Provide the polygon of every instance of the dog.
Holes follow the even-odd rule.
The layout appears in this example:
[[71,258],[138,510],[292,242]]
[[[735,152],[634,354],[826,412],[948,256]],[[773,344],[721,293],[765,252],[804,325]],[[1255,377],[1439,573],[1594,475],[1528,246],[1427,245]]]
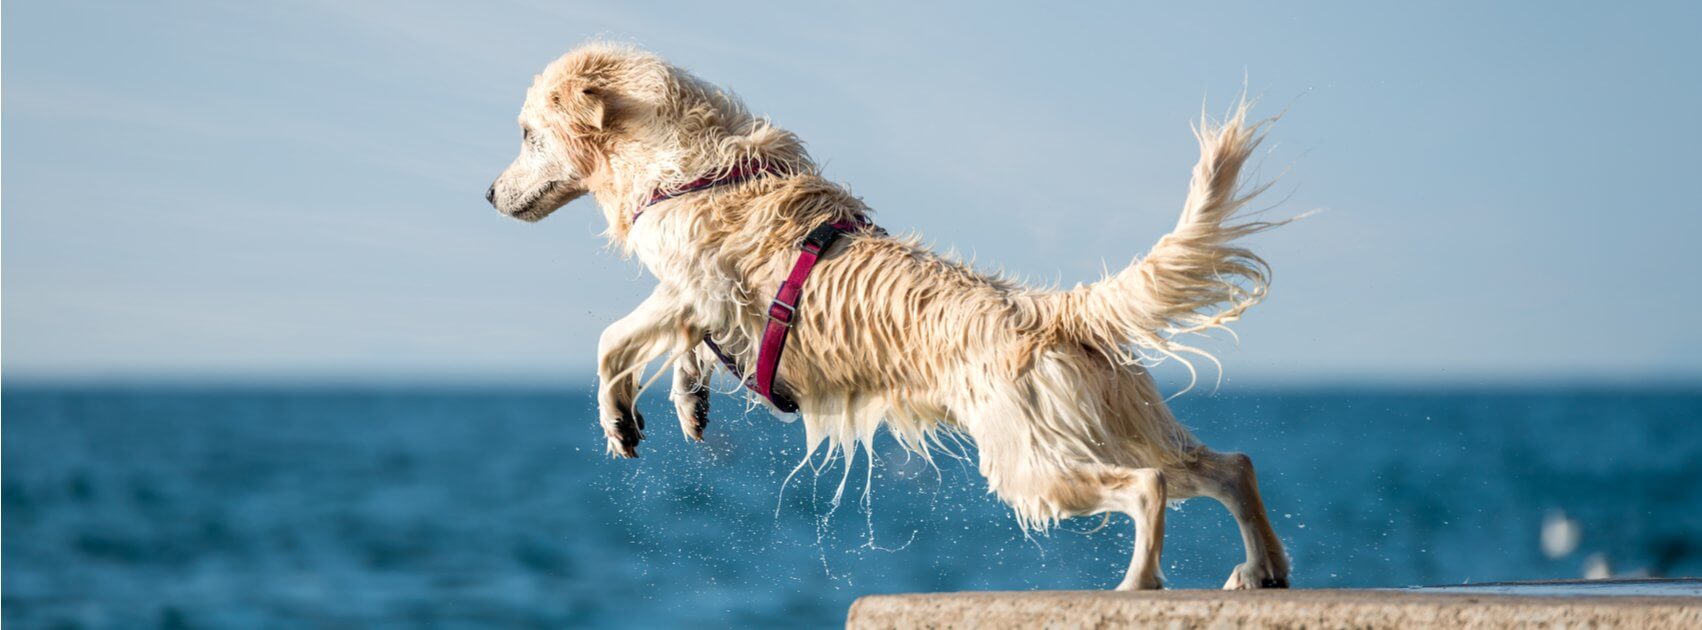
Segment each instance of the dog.
[[[1046,531],[1064,518],[1118,512],[1129,514],[1136,526],[1133,556],[1118,590],[1163,588],[1160,563],[1166,503],[1203,495],[1221,502],[1238,522],[1247,557],[1226,580],[1225,589],[1286,588],[1290,562],[1268,519],[1249,456],[1209,450],[1174,418],[1147,368],[1150,359],[1205,354],[1177,337],[1221,329],[1265,296],[1270,267],[1236,241],[1284,222],[1249,221],[1237,215],[1264,187],[1241,191],[1240,172],[1264,134],[1266,122],[1249,123],[1245,98],[1221,123],[1203,119],[1195,131],[1201,150],[1180,219],[1146,256],[1102,280],[1063,291],[1030,289],[926,249],[916,237],[891,236],[868,222],[872,211],[844,187],[825,179],[797,136],[748,111],[739,98],[652,54],[626,45],[592,41],[551,63],[531,84],[520,112],[522,150],[485,194],[502,214],[533,223],[587,193],[601,206],[611,247],[642,262],[659,284],[637,308],[602,332],[598,349],[598,416],[611,455],[634,458],[646,424],[635,406],[645,365],[667,357],[673,370],[672,395],[685,436],[700,440],[707,420],[708,382],[718,354],[736,375],[771,369],[780,388],[752,398],[775,407],[783,399],[802,416],[810,455],[824,444],[850,462],[884,427],[902,446],[926,458],[951,437],[968,436],[978,448],[979,470],[1026,531]],[[800,242],[820,244],[791,303],[770,299],[803,263]],[[787,352],[764,358],[776,327]],[[827,244],[807,240],[836,225]]]

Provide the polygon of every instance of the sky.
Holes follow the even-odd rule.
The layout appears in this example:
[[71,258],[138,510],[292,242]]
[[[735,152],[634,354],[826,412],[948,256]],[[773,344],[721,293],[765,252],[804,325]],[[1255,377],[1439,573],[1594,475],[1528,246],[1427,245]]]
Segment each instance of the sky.
[[1522,3],[1190,3],[1186,6],[879,3],[426,2],[128,3],[17,1],[3,4],[0,351],[7,380],[260,379],[326,381],[589,382],[598,332],[635,306],[655,283],[638,265],[606,249],[593,200],[579,200],[538,225],[499,217],[481,195],[519,149],[518,106],[534,73],[579,43],[598,37],[637,44],[740,94],[753,110],[802,135],[827,172],[875,207],[878,223],[1036,284],[1074,285],[1128,264],[1174,224],[1197,151],[1188,126],[1204,110],[1221,113],[1246,85],[1264,115],[1279,114],[1255,176],[1277,182],[1265,200],[1276,216],[1323,212],[1250,241],[1276,270],[1271,296],[1236,327],[1241,342],[1213,342],[1228,384],[1702,383],[1702,266],[1695,253],[1702,217],[1694,189],[1702,143],[1701,4]]

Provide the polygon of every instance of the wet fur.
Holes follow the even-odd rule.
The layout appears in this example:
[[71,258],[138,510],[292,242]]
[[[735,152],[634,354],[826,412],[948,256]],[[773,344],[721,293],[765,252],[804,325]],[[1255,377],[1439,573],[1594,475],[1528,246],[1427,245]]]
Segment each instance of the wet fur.
[[[1121,588],[1156,588],[1165,502],[1208,495],[1224,503],[1241,524],[1248,558],[1231,576],[1225,588],[1286,586],[1288,561],[1265,516],[1249,459],[1208,450],[1172,416],[1143,361],[1159,357],[1209,356],[1177,340],[1179,336],[1224,327],[1263,297],[1269,278],[1264,261],[1234,242],[1274,224],[1234,220],[1257,190],[1240,192],[1239,171],[1261,139],[1261,124],[1249,124],[1244,102],[1219,124],[1203,120],[1196,131],[1202,151],[1179,222],[1145,257],[1102,281],[1065,291],[1030,289],[927,250],[917,238],[864,229],[841,240],[812,274],[779,372],[799,406],[810,454],[827,447],[850,463],[883,427],[906,448],[928,459],[942,441],[965,435],[978,446],[980,471],[1023,526],[1041,531],[1068,517],[1106,512],[1125,512],[1137,521],[1136,553]],[[706,378],[716,367],[699,342],[707,333],[750,372],[770,299],[795,257],[797,242],[816,225],[874,213],[845,188],[823,177],[796,136],[748,113],[737,98],[646,52],[595,42],[562,57],[537,77],[522,109],[521,124],[537,135],[491,189],[492,200],[505,214],[535,221],[587,191],[601,205],[611,246],[640,260],[660,282],[649,299],[605,331],[599,343],[600,416],[611,454],[634,458],[646,424],[634,409],[643,367],[664,356],[674,365],[673,397],[685,436],[699,439],[708,420]],[[750,160],[774,166],[784,172],[656,203],[635,222],[632,213],[649,195]]]

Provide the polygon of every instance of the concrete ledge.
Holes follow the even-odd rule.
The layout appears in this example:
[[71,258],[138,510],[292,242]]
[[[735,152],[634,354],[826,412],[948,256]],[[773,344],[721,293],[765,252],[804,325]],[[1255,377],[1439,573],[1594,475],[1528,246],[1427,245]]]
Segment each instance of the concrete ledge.
[[852,605],[846,627],[857,629],[894,628],[1104,628],[1127,627],[1203,628],[1494,628],[1521,626],[1584,628],[1597,627],[1702,629],[1702,598],[1685,594],[1633,595],[1508,594],[1498,591],[1471,592],[1469,587],[1436,593],[1421,589],[1393,590],[1306,590],[1238,592],[1206,591],[1111,592],[1089,591],[1028,592],[982,592],[864,596]]

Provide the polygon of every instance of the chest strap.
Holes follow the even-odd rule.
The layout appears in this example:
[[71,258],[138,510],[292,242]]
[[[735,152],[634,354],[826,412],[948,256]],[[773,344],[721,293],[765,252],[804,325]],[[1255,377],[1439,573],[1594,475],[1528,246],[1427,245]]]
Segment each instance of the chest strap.
[[748,388],[769,401],[782,412],[793,413],[799,408],[783,384],[779,383],[777,375],[780,362],[790,330],[797,317],[805,283],[813,269],[828,249],[843,235],[868,225],[867,220],[824,223],[810,232],[800,244],[800,250],[789,275],[782,281],[769,307],[754,374],[747,377],[741,373],[736,362],[706,335],[705,343],[721,360],[726,367]]

